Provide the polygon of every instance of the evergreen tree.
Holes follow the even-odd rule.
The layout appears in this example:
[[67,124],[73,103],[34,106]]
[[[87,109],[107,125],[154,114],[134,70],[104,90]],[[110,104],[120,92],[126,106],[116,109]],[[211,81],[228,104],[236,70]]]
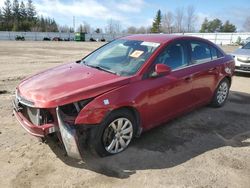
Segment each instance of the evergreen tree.
[[26,9],[28,20],[31,21],[35,21],[35,18],[36,14],[37,14],[34,6],[32,0],[28,0],[27,7],[26,5],[27,11]]
[[214,19],[214,20],[209,22],[208,28],[208,32],[221,32],[222,27],[222,23],[220,19]]
[[20,19],[19,30],[22,31],[29,31],[31,26],[30,22],[28,21],[26,7],[23,1],[21,1],[20,6]]
[[0,32],[2,30],[3,26],[3,17],[1,9],[0,10]]
[[219,19],[215,19],[211,21],[208,21],[206,17],[204,21],[205,22],[203,22],[201,27],[200,32],[211,32],[209,33],[218,32],[234,32],[236,31],[236,27],[232,24],[228,23],[230,22],[228,21],[223,25],[221,20]]
[[203,33],[208,32],[208,27],[209,23],[207,18],[205,18],[201,26],[200,32]]
[[12,15],[11,8],[11,4],[10,0],[5,0],[3,10],[2,8],[3,12],[3,25],[4,29],[10,31],[12,28],[13,23],[12,22]]
[[151,32],[154,33],[160,33],[161,31],[161,23],[162,17],[161,12],[162,11],[158,10],[155,18],[152,25]]
[[19,4],[18,0],[14,0],[13,2],[12,9],[13,22],[13,26],[12,30],[14,31],[18,31],[19,29],[20,13]]
[[230,23],[228,19],[223,25],[221,31],[222,32],[236,32],[236,26]]
[[26,19],[27,19],[27,14],[25,5],[23,1],[21,1],[20,6],[20,17],[22,21]]
[[32,31],[53,32],[58,32],[58,26],[55,20],[50,18],[38,17],[34,6],[32,0],[24,0],[27,2],[26,6],[23,0],[19,4],[19,0],[5,0],[3,9],[0,6],[0,30],[17,31]]
[[53,19],[52,18],[51,26],[50,30],[53,32],[58,32],[58,26],[55,20]]

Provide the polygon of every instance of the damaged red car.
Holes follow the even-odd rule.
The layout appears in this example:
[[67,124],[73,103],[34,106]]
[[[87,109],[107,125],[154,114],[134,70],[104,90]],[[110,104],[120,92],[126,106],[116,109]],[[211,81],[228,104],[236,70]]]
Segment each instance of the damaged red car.
[[49,134],[56,134],[63,144],[67,152],[68,156],[79,159],[84,155],[83,145],[101,156],[116,154],[125,150],[131,142],[133,138],[140,135],[141,133],[200,106],[210,104],[215,107],[220,107],[224,105],[228,96],[234,70],[234,61],[231,56],[225,54],[221,49],[211,42],[204,39],[194,37],[157,34],[155,35],[134,35],[121,38],[106,44],[88,55],[81,60],[71,63],[58,66],[25,79],[17,86],[15,99],[13,101],[15,116],[24,129],[32,135],[46,139]]

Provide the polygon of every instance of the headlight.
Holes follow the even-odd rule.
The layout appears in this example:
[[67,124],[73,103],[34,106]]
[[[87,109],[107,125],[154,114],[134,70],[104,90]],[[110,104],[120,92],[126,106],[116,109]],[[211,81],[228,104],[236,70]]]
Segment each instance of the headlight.
[[238,56],[237,59],[238,61],[245,62],[249,62],[250,61],[250,57]]

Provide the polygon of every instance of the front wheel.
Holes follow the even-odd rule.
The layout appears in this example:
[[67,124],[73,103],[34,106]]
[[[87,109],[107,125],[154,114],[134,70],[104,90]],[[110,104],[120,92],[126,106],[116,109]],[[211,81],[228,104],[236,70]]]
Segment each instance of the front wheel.
[[224,78],[220,83],[215,91],[211,104],[211,106],[216,107],[220,107],[224,105],[228,96],[229,92],[229,89],[230,87],[228,79]]
[[92,151],[94,150],[94,153],[96,153],[101,156],[105,156],[119,153],[125,150],[131,142],[134,136],[136,129],[136,123],[135,119],[133,115],[130,111],[126,110],[120,110],[114,112],[110,114],[102,124],[98,127],[92,130],[91,129],[91,134],[89,142],[89,145]]

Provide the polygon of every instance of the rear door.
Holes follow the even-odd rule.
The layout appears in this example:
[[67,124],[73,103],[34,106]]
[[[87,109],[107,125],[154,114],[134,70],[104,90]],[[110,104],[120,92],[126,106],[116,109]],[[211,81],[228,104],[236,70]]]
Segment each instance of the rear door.
[[189,52],[191,61],[190,68],[191,68],[193,73],[192,76],[193,90],[193,94],[195,102],[196,103],[201,103],[208,102],[212,98],[214,91],[219,79],[220,65],[220,57],[224,56],[216,49],[216,48],[209,44],[205,42],[197,40],[190,40],[188,44],[189,46]]

